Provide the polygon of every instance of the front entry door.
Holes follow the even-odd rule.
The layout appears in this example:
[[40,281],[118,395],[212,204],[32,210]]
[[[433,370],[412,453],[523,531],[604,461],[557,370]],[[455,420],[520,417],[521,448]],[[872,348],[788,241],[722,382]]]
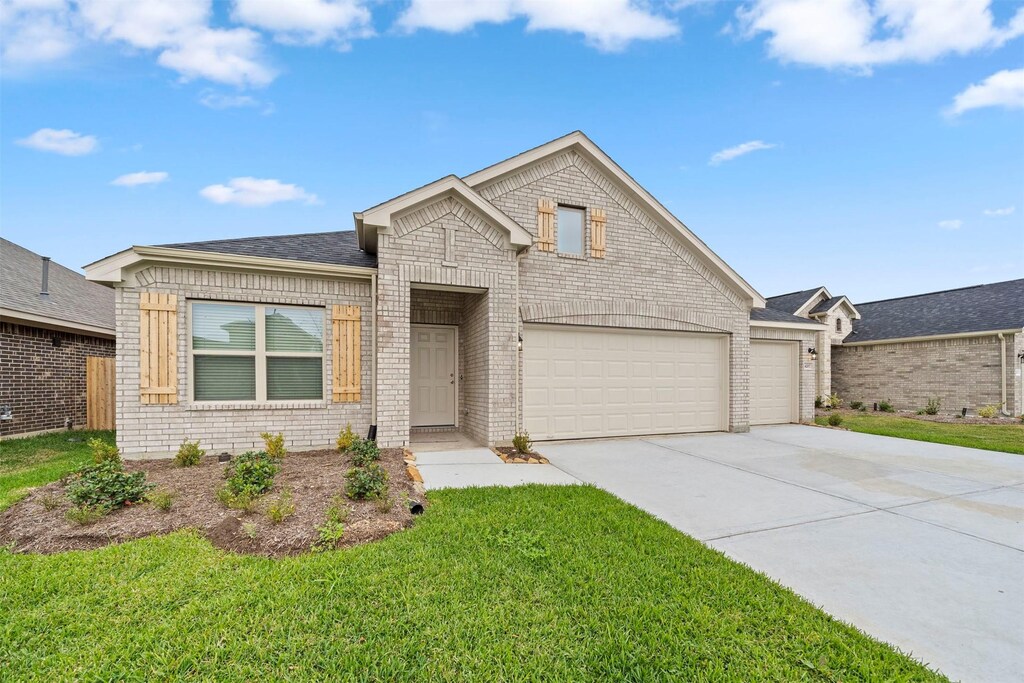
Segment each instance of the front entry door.
[[414,427],[431,426],[446,426],[455,424],[456,385],[455,327],[413,325],[411,329],[410,408],[410,425]]

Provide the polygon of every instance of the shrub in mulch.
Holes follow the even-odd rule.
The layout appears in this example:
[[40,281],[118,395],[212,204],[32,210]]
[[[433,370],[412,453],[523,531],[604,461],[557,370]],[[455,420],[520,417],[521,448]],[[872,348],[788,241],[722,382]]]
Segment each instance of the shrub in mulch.
[[[70,478],[38,488],[0,515],[0,545],[11,545],[16,552],[48,553],[95,548],[186,528],[199,529],[216,547],[235,552],[268,556],[296,555],[310,550],[320,539],[319,531],[347,483],[345,476],[354,464],[350,455],[331,450],[288,454],[273,464],[279,467],[270,489],[259,498],[251,511],[229,509],[218,500],[218,491],[225,483],[225,466],[212,456],[191,467],[179,467],[172,459],[124,462],[126,473],[144,473],[146,482],[173,496],[173,505],[164,510],[153,504],[138,504],[115,510],[84,526],[68,520],[65,515],[73,505],[67,495]],[[344,547],[376,540],[411,526],[414,519],[406,504],[407,500],[422,500],[406,470],[402,449],[382,449],[377,463],[386,473],[393,504],[385,505],[374,499],[348,500],[343,529],[335,547]],[[287,514],[281,514],[282,496],[286,497]]]

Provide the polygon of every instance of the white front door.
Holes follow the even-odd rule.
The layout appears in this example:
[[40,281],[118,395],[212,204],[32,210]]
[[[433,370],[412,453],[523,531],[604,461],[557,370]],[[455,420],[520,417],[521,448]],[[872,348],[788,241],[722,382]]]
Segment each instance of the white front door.
[[410,425],[414,427],[425,426],[446,426],[455,424],[456,386],[455,327],[411,325],[410,409]]

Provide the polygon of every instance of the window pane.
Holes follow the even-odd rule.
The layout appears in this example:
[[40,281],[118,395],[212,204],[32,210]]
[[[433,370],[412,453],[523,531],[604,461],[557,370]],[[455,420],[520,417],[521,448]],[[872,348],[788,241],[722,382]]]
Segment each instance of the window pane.
[[322,373],[322,359],[318,358],[267,357],[267,400],[321,399],[323,386]]
[[557,214],[557,228],[558,251],[564,253],[583,254],[583,230],[584,214],[583,210],[564,207],[558,207]]
[[306,309],[266,307],[266,350],[272,352],[323,352],[323,311],[319,309]]
[[194,379],[194,400],[201,401],[256,400],[255,356],[216,356],[195,355],[193,359]]
[[192,339],[193,349],[201,350],[208,349],[255,350],[255,308],[251,306],[239,306],[204,303],[192,303]]

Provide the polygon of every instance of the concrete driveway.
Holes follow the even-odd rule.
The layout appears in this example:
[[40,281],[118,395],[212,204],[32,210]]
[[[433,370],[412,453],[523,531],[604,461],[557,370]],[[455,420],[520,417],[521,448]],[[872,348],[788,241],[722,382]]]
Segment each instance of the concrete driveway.
[[658,438],[539,444],[538,448],[555,466],[578,479],[599,486],[782,583],[835,616],[889,642],[954,679],[969,681],[1024,681],[1024,456],[794,425],[756,428],[748,434],[716,434]]

